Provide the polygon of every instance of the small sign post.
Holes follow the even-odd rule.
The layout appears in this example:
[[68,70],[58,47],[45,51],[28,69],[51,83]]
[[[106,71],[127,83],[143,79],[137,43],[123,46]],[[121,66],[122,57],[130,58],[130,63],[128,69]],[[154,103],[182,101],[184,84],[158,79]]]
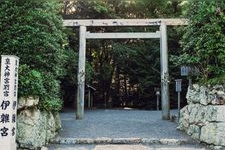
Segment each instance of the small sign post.
[[181,76],[188,76],[189,74],[190,67],[186,66],[181,66],[180,70],[181,72]]
[[190,84],[188,84],[191,89],[192,85],[192,78],[190,77],[199,75],[199,71],[200,72],[198,67],[194,66],[193,67],[189,66],[181,66],[180,70],[181,74],[181,76],[187,76],[189,83]]
[[154,90],[157,97],[157,103],[156,107],[157,105],[157,110],[159,110],[159,106],[160,94],[160,88],[158,87],[154,87]]
[[18,76],[19,58],[15,56],[7,55],[2,55],[1,58],[1,73],[0,94],[0,148],[6,150],[16,150],[16,122],[17,102],[17,96],[18,80]]
[[159,103],[160,91],[156,91],[157,101],[157,110],[159,110]]
[[181,76],[187,76],[189,82],[188,86],[189,84],[189,87],[192,87],[192,78],[191,80],[192,72],[191,74],[192,70],[191,72],[192,68],[189,66],[181,66],[180,70],[181,72]]
[[175,80],[176,84],[176,92],[178,92],[178,121],[180,117],[180,93],[182,90],[182,86],[181,88],[182,83],[182,79],[177,79]]

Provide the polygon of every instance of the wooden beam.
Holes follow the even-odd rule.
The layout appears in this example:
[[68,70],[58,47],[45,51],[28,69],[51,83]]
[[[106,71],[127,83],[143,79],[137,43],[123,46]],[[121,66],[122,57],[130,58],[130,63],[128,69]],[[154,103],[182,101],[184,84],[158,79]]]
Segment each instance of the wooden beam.
[[154,26],[159,25],[162,23],[173,26],[180,25],[186,25],[188,24],[188,20],[186,19],[180,18],[182,19],[177,18],[179,19],[86,19],[80,20],[82,19],[76,20],[77,19],[68,20],[64,20],[63,25],[66,26],[103,26]]
[[145,39],[156,38],[160,38],[160,33],[158,30],[157,32],[147,33],[146,32],[144,33],[136,32],[138,33],[133,32],[135,33],[93,33],[87,32],[86,35],[86,39],[135,39],[133,38],[138,39],[136,38],[141,39]]

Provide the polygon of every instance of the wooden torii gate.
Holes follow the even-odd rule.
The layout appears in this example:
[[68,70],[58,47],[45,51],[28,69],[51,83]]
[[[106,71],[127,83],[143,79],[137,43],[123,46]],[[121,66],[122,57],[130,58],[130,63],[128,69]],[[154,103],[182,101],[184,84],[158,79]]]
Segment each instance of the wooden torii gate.
[[[162,119],[166,120],[170,119],[170,111],[169,88],[169,81],[168,58],[168,54],[167,31],[167,26],[187,25],[187,19],[89,19],[87,20],[64,20],[64,26],[73,27],[79,27],[79,56],[78,77],[77,75],[78,81],[77,102],[76,119],[82,119],[84,115],[84,103],[85,81],[85,72],[86,50],[86,39],[129,39],[136,38],[143,39],[160,38],[160,55],[161,77],[161,89],[162,111]],[[104,26],[102,27],[116,26],[160,26],[160,30],[155,32],[138,32],[116,33],[91,33],[87,31],[87,26]]]

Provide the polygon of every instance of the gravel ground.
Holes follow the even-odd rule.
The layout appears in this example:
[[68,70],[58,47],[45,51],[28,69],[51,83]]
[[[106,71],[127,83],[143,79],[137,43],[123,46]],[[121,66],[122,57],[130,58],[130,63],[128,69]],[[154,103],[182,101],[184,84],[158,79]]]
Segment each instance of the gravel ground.
[[[59,135],[60,137],[65,138],[97,138],[101,137],[114,138],[155,138],[162,139],[160,138],[169,139],[185,139],[189,137],[184,134],[176,129],[177,124],[173,122],[167,121],[161,119],[161,111],[154,111],[132,110],[89,110],[85,112],[85,116],[83,120],[75,120],[75,112],[69,112],[61,113],[62,126],[62,130]],[[172,112],[175,113],[175,111]]]
[[[61,113],[62,129],[59,135],[56,139],[61,139],[62,143],[60,144],[52,144],[47,146],[49,150],[207,150],[203,146],[194,141],[188,136],[182,132],[176,130],[177,123],[173,122],[167,121],[161,119],[161,111],[155,111],[133,110],[85,110],[84,120],[75,120],[75,111],[66,111]],[[111,143],[107,145],[107,143],[99,143],[101,144],[92,143],[81,145],[83,144],[78,144],[68,145],[72,142],[66,142],[65,138],[69,141],[76,139],[77,140],[84,141],[88,140],[92,141],[97,139],[107,139],[111,140],[116,139],[133,139],[137,138],[143,140],[154,139],[158,139],[158,141],[165,141],[163,142],[159,142],[155,145],[153,144],[149,145],[147,144],[141,145],[146,142],[143,142],[130,144],[126,143],[122,144]],[[176,140],[181,141],[181,140],[190,141],[180,144],[171,145],[166,142],[167,140],[172,141]],[[176,111],[171,111],[171,114],[176,114]]]

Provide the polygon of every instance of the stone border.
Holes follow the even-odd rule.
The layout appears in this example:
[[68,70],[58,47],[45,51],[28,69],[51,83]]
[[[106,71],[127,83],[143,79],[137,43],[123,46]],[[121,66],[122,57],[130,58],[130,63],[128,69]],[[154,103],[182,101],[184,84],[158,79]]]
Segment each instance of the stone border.
[[66,145],[81,144],[97,144],[95,145],[104,144],[136,144],[151,145],[155,144],[160,145],[170,145],[172,146],[190,144],[196,144],[196,141],[192,140],[182,139],[159,139],[151,138],[153,139],[145,138],[108,138],[104,137],[98,138],[59,138],[59,137],[50,141],[51,144],[62,144]]

